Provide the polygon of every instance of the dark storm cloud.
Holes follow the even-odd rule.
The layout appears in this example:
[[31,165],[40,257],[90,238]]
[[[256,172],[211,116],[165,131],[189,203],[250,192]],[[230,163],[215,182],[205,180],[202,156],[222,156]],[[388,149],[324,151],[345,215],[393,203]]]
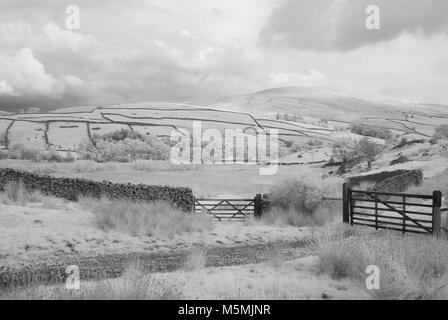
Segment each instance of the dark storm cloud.
[[[448,28],[448,1],[444,0],[317,0],[310,1],[305,0],[287,0],[272,12],[267,23],[260,33],[260,39],[262,44],[273,47],[282,46],[304,49],[346,51],[370,44],[391,40],[405,33],[428,35],[436,33],[446,33]],[[369,30],[364,26],[367,17],[366,8],[370,5],[375,5],[379,7],[380,11],[381,30]]]

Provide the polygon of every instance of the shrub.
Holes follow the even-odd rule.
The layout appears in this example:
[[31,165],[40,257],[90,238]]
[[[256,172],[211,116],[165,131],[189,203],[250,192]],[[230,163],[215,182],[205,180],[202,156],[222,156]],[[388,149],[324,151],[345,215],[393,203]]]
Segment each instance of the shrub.
[[359,123],[353,123],[351,126],[351,132],[359,135],[377,138],[385,140],[389,140],[393,138],[393,134],[391,130],[375,126],[372,126]]
[[307,141],[307,145],[311,147],[319,147],[323,146],[323,141],[318,139],[312,139]]
[[373,162],[374,162],[378,156],[384,148],[384,147],[371,141],[369,138],[365,137],[360,140],[356,142],[353,148],[353,153],[356,155],[364,157],[367,161],[367,165],[370,170],[372,163]]
[[354,143],[352,140],[348,139],[344,138],[346,139],[338,139],[338,140],[334,142],[332,149],[332,159],[335,161],[345,161],[349,159],[349,158],[353,156],[353,151]]
[[308,181],[295,178],[285,179],[280,185],[275,186],[271,193],[271,206],[278,207],[284,209],[292,209],[295,211],[310,215],[315,212],[316,209],[322,201],[322,196],[318,187],[315,181],[309,180]]
[[16,144],[11,146],[11,147],[8,151],[7,157],[13,159],[20,159],[27,160],[38,161],[41,159],[41,155],[44,150],[36,148],[28,147],[21,144]]
[[437,140],[446,139],[448,139],[448,125],[439,125],[441,126],[437,126],[434,133],[433,138]]
[[262,219],[266,222],[279,225],[283,224],[296,226],[313,225],[323,225],[333,217],[333,206],[328,206],[323,197],[332,197],[339,196],[341,187],[343,182],[340,178],[330,178],[324,179],[320,176],[308,174],[301,174],[301,175],[283,180],[273,186],[269,195],[269,208],[267,213],[263,215]]
[[176,235],[183,233],[188,233],[207,230],[211,227],[211,221],[208,216],[182,212],[169,203],[159,201],[157,202],[137,202],[118,200],[81,198],[80,201],[81,205],[94,214],[97,226],[104,231],[115,230],[127,233],[131,235],[152,236],[163,238],[172,238]]
[[79,155],[83,159],[93,160],[99,162],[108,162],[112,161],[119,162],[127,162],[139,159],[165,160],[169,158],[170,148],[157,138],[152,136],[146,137],[136,132],[129,130],[120,130],[102,136],[96,135],[91,139],[94,141],[85,141],[78,146],[77,150]]
[[17,144],[12,146],[9,150],[2,150],[0,153],[0,159],[14,159],[29,160],[37,162],[43,161],[52,162],[72,162],[76,160],[70,153],[65,157],[61,156],[57,151],[51,150],[47,151],[47,150],[25,146],[21,144]]

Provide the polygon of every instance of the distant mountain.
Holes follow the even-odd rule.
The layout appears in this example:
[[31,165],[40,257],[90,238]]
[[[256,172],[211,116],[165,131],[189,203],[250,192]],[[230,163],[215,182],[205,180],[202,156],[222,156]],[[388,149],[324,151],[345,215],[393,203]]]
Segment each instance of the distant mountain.
[[420,111],[426,113],[431,110],[436,113],[444,111],[448,113],[448,108],[434,106],[429,111],[427,106],[386,101],[377,101],[348,96],[328,89],[303,87],[284,87],[260,91],[252,94],[233,96],[215,100],[207,101],[201,104],[207,107],[250,113],[256,116],[263,115],[271,115],[277,113],[285,113],[311,117],[319,119],[326,119],[350,121],[361,118],[372,117],[396,117],[403,113]]

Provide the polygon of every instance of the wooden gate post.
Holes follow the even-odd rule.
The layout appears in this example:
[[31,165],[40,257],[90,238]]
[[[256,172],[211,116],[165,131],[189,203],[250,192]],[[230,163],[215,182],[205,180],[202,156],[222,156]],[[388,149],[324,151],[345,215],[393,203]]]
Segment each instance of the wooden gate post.
[[343,214],[343,223],[350,223],[350,202],[351,200],[349,194],[349,187],[348,183],[344,183],[343,186],[343,210],[342,208]]
[[261,217],[262,213],[262,195],[257,193],[254,199],[254,214],[255,218],[257,218]]
[[433,234],[437,237],[439,237],[441,233],[441,211],[442,193],[439,191],[434,191],[433,194]]

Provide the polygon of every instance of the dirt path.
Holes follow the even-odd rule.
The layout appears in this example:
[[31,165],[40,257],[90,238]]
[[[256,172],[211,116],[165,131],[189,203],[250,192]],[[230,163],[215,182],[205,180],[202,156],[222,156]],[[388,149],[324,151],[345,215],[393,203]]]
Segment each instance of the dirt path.
[[[149,254],[137,253],[90,256],[66,256],[56,261],[43,261],[21,269],[8,269],[0,267],[0,290],[13,286],[21,286],[33,283],[47,284],[64,283],[67,276],[65,272],[67,266],[72,265],[78,266],[80,270],[80,276],[82,280],[95,280],[119,277],[130,263],[136,262],[145,272],[154,273],[170,272],[181,269],[191,251],[184,250],[165,253],[153,253]],[[313,250],[312,239],[307,238],[298,241],[290,242],[275,242],[266,244],[229,247],[205,247],[207,259],[206,267],[217,267],[260,263],[268,260],[275,256],[288,260],[302,257],[312,254]]]

